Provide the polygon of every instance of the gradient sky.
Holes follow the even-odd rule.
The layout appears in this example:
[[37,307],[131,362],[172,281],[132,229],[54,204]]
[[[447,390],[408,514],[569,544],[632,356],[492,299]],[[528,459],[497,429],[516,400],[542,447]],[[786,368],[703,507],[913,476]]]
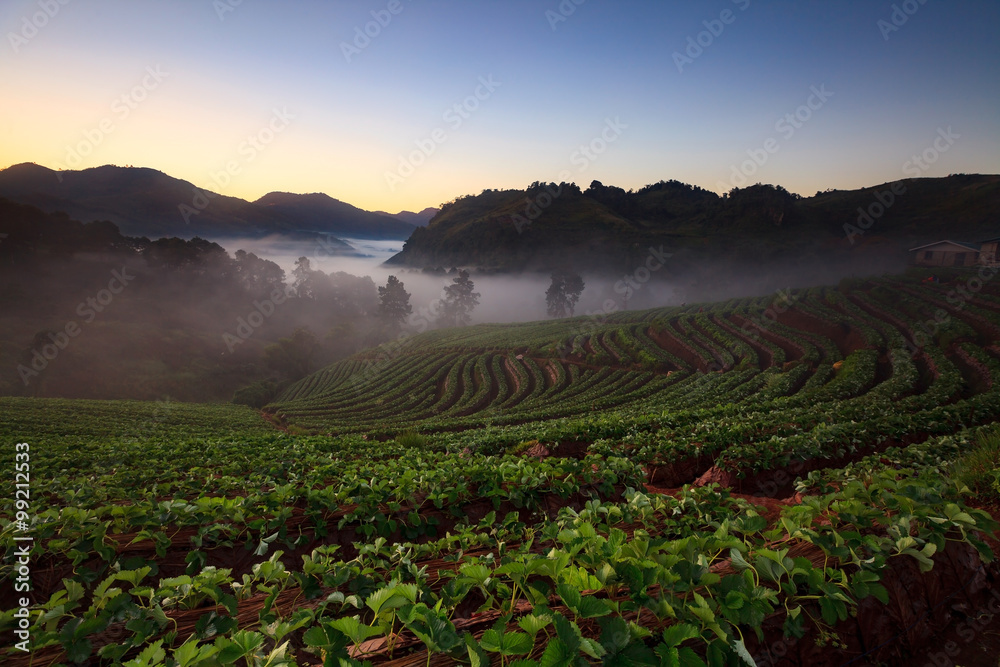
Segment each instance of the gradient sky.
[[[939,129],[951,128],[957,139],[921,175],[1000,172],[1000,4],[994,0],[907,0],[913,14],[892,33],[893,3],[868,0],[723,0],[703,1],[561,0],[399,0],[398,14],[348,62],[342,47],[393,0],[326,1],[220,0],[4,0],[0,5],[0,91],[0,167],[23,162],[82,168],[110,164],[152,167],[224,194],[255,199],[270,191],[323,192],[366,209],[417,210],[489,188],[523,188],[533,181],[573,180],[584,187],[595,179],[629,189],[672,178],[722,192],[751,151],[767,157],[746,182],[775,183],[807,196],[826,188],[855,188],[903,178],[911,157],[933,147]],[[680,72],[674,58],[727,9],[728,23]],[[791,133],[776,123],[808,102],[812,86],[834,93]],[[475,93],[481,77],[501,83],[457,126],[447,111]],[[385,176],[415,151],[419,140],[436,148],[410,176],[390,187]],[[578,150],[601,136],[608,118],[626,125],[601,154],[585,159]],[[294,116],[280,132],[267,135],[276,108]],[[39,14],[37,35],[24,25],[50,3],[51,19]],[[229,161],[239,170],[228,182],[217,176]],[[169,73],[158,82],[146,75],[149,68]],[[263,131],[256,149],[244,142]],[[563,22],[560,7],[576,9]],[[769,138],[775,153],[761,152]]]

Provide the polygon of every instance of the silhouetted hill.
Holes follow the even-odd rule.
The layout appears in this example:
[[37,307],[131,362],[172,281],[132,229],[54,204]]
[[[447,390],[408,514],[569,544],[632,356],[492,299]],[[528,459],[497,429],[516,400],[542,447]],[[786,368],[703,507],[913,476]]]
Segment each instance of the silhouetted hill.
[[419,212],[403,211],[395,214],[391,214],[383,211],[377,211],[378,214],[395,218],[416,227],[422,227],[427,225],[434,216],[438,213],[440,209],[432,207],[428,207]]
[[382,239],[406,239],[413,228],[395,220],[361,210],[323,195],[280,195],[275,206],[266,205],[271,194],[256,203],[197,188],[194,184],[148,168],[105,166],[77,171],[55,171],[29,162],[0,170],[0,196],[50,212],[60,211],[82,221],[107,220],[116,223],[124,235],[158,237],[162,236],[228,238],[262,237],[274,234],[299,236],[320,234],[335,237],[349,234],[359,238]]
[[335,236],[374,239],[393,239],[402,240],[408,238],[413,231],[413,225],[383,214],[369,212],[332,198],[323,193],[299,194],[280,192],[271,192],[253,203],[291,225],[301,225],[304,231],[314,231],[321,229]]
[[[678,271],[718,259],[730,266],[752,266],[770,263],[849,264],[862,257],[904,262],[909,247],[957,234],[968,240],[1000,235],[996,211],[1000,202],[1000,175],[959,175],[945,178],[913,179],[852,191],[827,191],[805,199],[778,186],[757,185],[733,191],[723,196],[675,181],[657,183],[633,192],[595,182],[585,191],[573,184],[534,184],[526,190],[487,190],[478,195],[462,197],[444,206],[427,227],[417,229],[390,264],[414,267],[465,266],[487,271],[546,270],[570,264],[581,269],[619,271],[640,264],[652,246],[675,254],[671,266]],[[859,227],[859,208],[877,214]],[[899,195],[889,192],[894,185]]]
[[22,164],[0,171],[0,195],[12,200],[32,205],[48,212],[62,211],[79,220],[109,220],[118,225],[123,234],[134,236],[262,236],[286,229],[286,224],[269,213],[242,199],[202,191],[189,182],[171,177],[154,169],[105,166],[78,171],[55,171],[33,164]]

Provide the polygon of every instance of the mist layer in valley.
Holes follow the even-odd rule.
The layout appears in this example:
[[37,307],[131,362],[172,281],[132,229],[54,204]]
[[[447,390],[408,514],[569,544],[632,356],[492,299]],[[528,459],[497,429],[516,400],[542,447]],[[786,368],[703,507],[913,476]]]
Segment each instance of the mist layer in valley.
[[[792,257],[765,266],[719,261],[693,263],[662,246],[646,248],[646,258],[624,264],[620,272],[610,270],[590,271],[575,266],[569,257],[564,266],[584,278],[585,288],[573,314],[597,316],[614,312],[763,295],[781,290],[832,284],[846,277],[859,277],[901,272],[907,265],[904,257],[888,258],[884,255],[859,256],[835,265],[818,263],[814,257]],[[343,238],[355,251],[346,255],[320,238],[309,241],[274,236],[263,239],[226,239],[219,242],[228,250],[244,249],[279,265],[290,277],[300,257],[308,258],[311,268],[330,274],[342,273],[370,277],[376,285],[384,285],[391,274],[403,282],[414,310],[410,325],[421,330],[434,327],[432,309],[455,274],[456,267],[437,267],[432,271],[384,264],[402,250],[401,242]],[[481,301],[471,315],[473,324],[535,321],[547,318],[545,293],[552,281],[550,272],[478,273],[472,268],[472,276]]]
[[[260,401],[289,383],[336,361],[393,338],[397,334],[380,315],[378,290],[392,274],[404,283],[413,312],[403,326],[409,334],[436,328],[444,291],[462,267],[409,268],[384,264],[403,246],[401,241],[348,239],[349,246],[325,243],[322,237],[211,240],[170,238],[154,240],[124,236],[111,222],[79,222],[67,216],[0,199],[0,318],[0,393],[9,395],[160,400],[227,401],[244,388],[257,386]],[[762,265],[734,265],[723,258],[707,263],[660,246],[643,249],[619,269],[590,270],[573,262],[572,254],[554,255],[552,264],[580,274],[585,284],[574,315],[598,318],[620,311],[762,295],[792,288],[835,283],[841,278],[896,272],[904,267],[882,257],[830,265],[805,256]],[[479,300],[470,317],[471,324],[545,320],[550,272],[493,274],[471,270]]]

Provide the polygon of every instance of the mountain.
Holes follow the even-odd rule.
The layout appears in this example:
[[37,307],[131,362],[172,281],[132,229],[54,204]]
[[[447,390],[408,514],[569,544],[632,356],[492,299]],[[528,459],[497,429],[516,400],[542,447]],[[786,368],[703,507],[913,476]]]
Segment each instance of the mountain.
[[35,206],[47,212],[63,211],[73,218],[85,221],[108,220],[117,224],[124,235],[157,237],[168,236],[262,236],[274,231],[281,223],[268,214],[242,199],[209,193],[204,194],[192,184],[152,169],[105,166],[78,171],[54,171],[41,166],[27,163],[10,167],[0,172],[0,195],[14,201]]
[[851,191],[825,191],[808,198],[793,194],[778,186],[758,185],[735,190],[723,196],[678,181],[660,182],[633,192],[595,182],[584,192],[574,184],[534,184],[526,190],[485,190],[481,194],[461,197],[443,207],[426,228],[417,228],[400,253],[388,261],[393,265],[421,268],[464,266],[487,272],[542,270],[569,265],[579,269],[617,271],[636,267],[648,254],[651,247],[674,253],[671,265],[680,271],[721,259],[731,265],[850,263],[864,256],[905,261],[907,248],[952,236],[973,240],[1000,235],[1000,222],[995,213],[1000,205],[1000,175],[958,175],[945,178],[912,179]]
[[280,192],[271,192],[253,203],[259,207],[292,225],[301,225],[303,229],[310,231],[323,229],[336,236],[373,239],[405,240],[413,231],[413,225],[384,214],[368,212],[320,193],[306,194],[295,194]]
[[422,227],[427,225],[434,216],[438,213],[440,209],[432,207],[428,207],[419,212],[404,211],[394,214],[381,211],[376,213],[395,218],[416,227]]
[[107,166],[75,171],[55,171],[29,162],[0,170],[0,196],[50,212],[63,211],[72,218],[85,221],[104,220],[114,222],[124,235],[158,237],[258,238],[276,234],[291,236],[329,236],[329,243],[350,251],[350,246],[335,238],[339,235],[370,239],[406,239],[414,228],[396,220],[361,210],[323,195],[292,195],[273,193],[253,202],[204,190],[187,181],[174,178],[155,169]]

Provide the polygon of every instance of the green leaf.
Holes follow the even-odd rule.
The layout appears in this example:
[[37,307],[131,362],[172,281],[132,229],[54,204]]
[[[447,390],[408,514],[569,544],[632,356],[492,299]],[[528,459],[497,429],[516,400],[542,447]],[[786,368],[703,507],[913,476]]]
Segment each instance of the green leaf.
[[536,612],[532,614],[522,617],[518,623],[519,627],[533,637],[552,623],[552,616],[547,614],[540,614]]
[[885,587],[880,584],[869,584],[869,590],[870,594],[877,598],[883,604],[889,604],[889,595]]
[[130,583],[134,586],[138,586],[139,582],[143,579],[150,573],[152,568],[148,566],[146,566],[139,569],[123,571],[117,575],[120,580]]
[[700,631],[694,625],[688,624],[677,624],[663,629],[662,638],[664,643],[669,647],[675,647],[687,640],[696,638],[700,636]]
[[367,598],[366,605],[374,612],[379,615],[386,611],[398,608],[408,603],[414,603],[419,590],[415,584],[399,584],[394,581],[389,586],[377,590]]
[[534,643],[532,637],[524,633],[516,632],[511,633],[505,633],[502,637],[500,653],[505,656],[514,655],[525,655],[531,652]]
[[569,621],[566,617],[561,614],[554,615],[554,625],[556,629],[557,637],[562,640],[568,650],[575,656],[580,651],[580,643],[581,633],[577,625]]
[[360,644],[370,637],[380,634],[380,630],[376,628],[370,627],[362,624],[356,615],[351,617],[343,617],[330,622],[330,626],[346,635],[355,645]]
[[655,650],[656,654],[660,657],[660,663],[661,667],[681,667],[679,652],[676,647],[666,645],[661,643]]
[[283,667],[291,664],[290,659],[286,657],[289,641],[286,641],[269,653],[267,655],[262,664],[261,667]]
[[539,667],[539,663],[534,660],[528,659],[519,659],[508,663],[508,667]]
[[76,602],[83,598],[85,594],[85,589],[83,585],[75,580],[67,578],[62,579],[63,586],[67,592],[67,602]]
[[693,649],[686,647],[682,647],[677,649],[681,667],[706,667],[706,663],[698,655]]
[[730,556],[733,567],[738,571],[746,570],[751,568],[751,566],[744,558],[741,552],[738,549],[734,548],[730,550]]
[[612,612],[608,605],[607,601],[590,596],[584,596],[581,600],[580,604],[574,609],[580,617],[586,619],[606,616]]
[[608,655],[604,656],[603,663],[604,667],[652,667],[658,664],[655,653],[641,642],[636,641],[631,643],[625,647],[615,651],[608,650]]
[[262,538],[254,552],[255,555],[260,556],[264,556],[270,548],[270,544],[275,541],[280,534],[277,532],[267,537]]
[[[563,640],[557,637],[549,641],[540,661],[540,667],[569,667],[575,657],[575,652],[571,652],[569,648]],[[472,667],[482,667],[474,665]]]
[[312,627],[304,633],[303,639],[307,646],[324,649],[328,653],[336,653],[345,648],[349,640],[347,635],[334,627],[328,622],[321,625]]
[[159,640],[148,646],[134,659],[124,663],[125,667],[149,667],[163,662],[166,656],[165,651],[161,648],[162,640]]
[[490,652],[499,653],[501,649],[502,631],[494,629],[488,629],[483,635],[480,641],[480,644],[483,649]]
[[85,662],[90,658],[92,651],[92,646],[89,640],[83,639],[81,640],[71,640],[67,642],[63,641],[63,647],[66,653],[67,658],[70,662],[77,663],[81,663]]
[[220,651],[216,646],[209,644],[199,645],[198,641],[193,639],[186,642],[175,650],[171,657],[178,662],[178,667],[188,667],[203,662],[207,661]]
[[473,580],[480,585],[484,585],[492,576],[491,570],[483,564],[464,564],[459,569],[461,574]]
[[557,585],[557,593],[566,605],[568,607],[575,610],[581,602],[582,596],[579,590],[568,584],[562,583]]
[[580,638],[580,650],[594,659],[599,659],[605,655],[606,653],[605,649],[595,640],[588,638]]
[[465,642],[470,660],[470,667],[490,667],[490,661],[488,656],[481,646],[469,632],[464,635]]
[[836,624],[838,620],[838,613],[834,601],[826,596],[822,596],[819,600],[822,615],[824,622],[831,626]]

